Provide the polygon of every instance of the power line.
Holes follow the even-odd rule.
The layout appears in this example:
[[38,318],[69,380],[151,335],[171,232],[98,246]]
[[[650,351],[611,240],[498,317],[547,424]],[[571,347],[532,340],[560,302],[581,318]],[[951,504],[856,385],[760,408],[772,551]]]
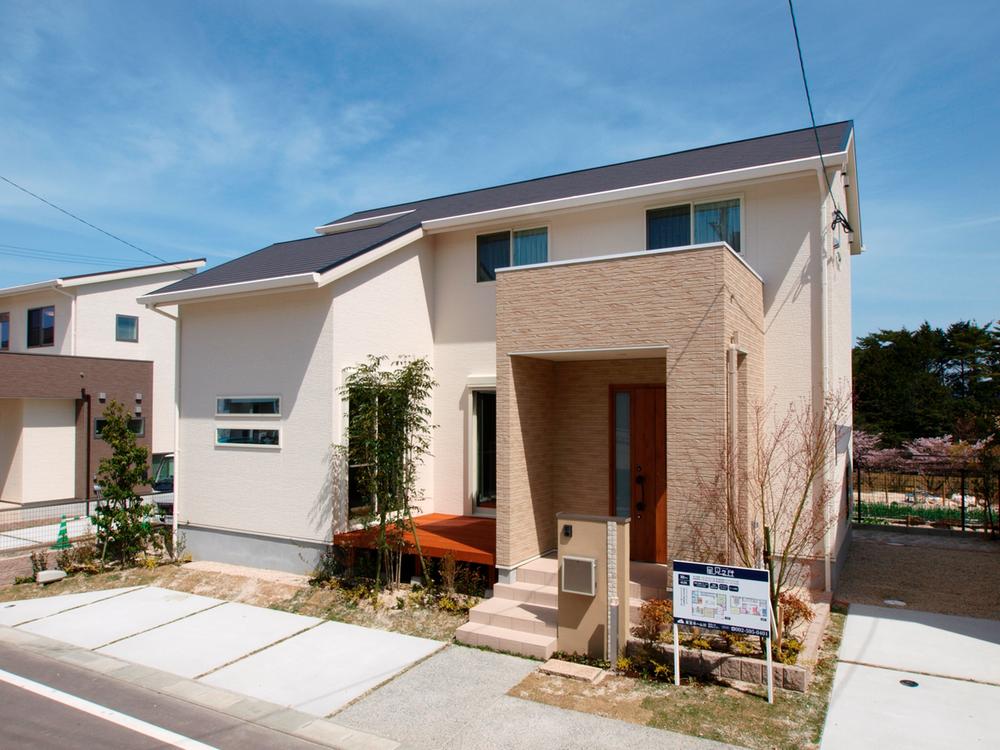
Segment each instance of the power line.
[[34,258],[45,260],[59,260],[68,262],[87,263],[97,265],[118,265],[126,263],[135,263],[134,259],[130,259],[75,253],[9,244],[0,243],[0,254],[16,257]]
[[118,236],[101,228],[20,185],[0,174],[0,179],[15,188],[40,201],[71,218],[121,243],[157,260],[166,265],[170,265],[192,276],[195,272],[188,269],[184,269],[177,265]]
[[828,188],[828,193],[834,204],[834,216],[831,228],[842,225],[849,234],[853,231],[839,207],[826,167],[809,88],[793,4],[793,0],[788,0],[789,8],[796,46],[802,79],[804,87],[814,136],[823,174]]

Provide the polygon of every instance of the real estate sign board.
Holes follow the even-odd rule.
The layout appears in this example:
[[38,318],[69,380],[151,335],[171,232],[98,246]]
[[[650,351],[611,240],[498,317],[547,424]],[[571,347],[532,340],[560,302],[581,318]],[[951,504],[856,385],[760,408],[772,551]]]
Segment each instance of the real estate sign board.
[[768,638],[770,634],[769,611],[769,572],[766,570],[681,561],[673,561],[673,615],[675,624],[718,629]]

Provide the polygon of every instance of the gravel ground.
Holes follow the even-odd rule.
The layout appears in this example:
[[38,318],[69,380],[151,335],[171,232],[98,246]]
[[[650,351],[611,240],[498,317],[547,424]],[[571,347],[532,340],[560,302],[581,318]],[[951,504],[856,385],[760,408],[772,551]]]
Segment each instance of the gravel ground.
[[1000,543],[982,538],[953,535],[931,535],[902,531],[862,528],[854,530],[849,555],[836,592],[836,599],[847,602],[885,606],[885,600],[903,601],[908,609],[981,618],[1000,619]]

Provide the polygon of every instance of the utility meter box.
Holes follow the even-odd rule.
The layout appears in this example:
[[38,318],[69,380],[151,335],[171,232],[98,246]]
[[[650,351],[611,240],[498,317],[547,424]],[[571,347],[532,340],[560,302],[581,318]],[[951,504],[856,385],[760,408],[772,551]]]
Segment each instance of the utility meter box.
[[629,518],[560,513],[557,517],[559,574],[558,607],[558,650],[614,661],[627,642],[629,623]]

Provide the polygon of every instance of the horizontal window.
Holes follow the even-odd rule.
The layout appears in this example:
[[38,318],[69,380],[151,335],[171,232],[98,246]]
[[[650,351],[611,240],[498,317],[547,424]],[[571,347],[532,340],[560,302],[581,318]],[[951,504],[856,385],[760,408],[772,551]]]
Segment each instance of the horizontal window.
[[217,416],[238,416],[242,415],[275,416],[280,415],[280,397],[223,397],[217,398],[216,412]]
[[279,446],[279,429],[260,429],[216,428],[216,445],[242,445]]
[[3,311],[0,315],[0,350],[8,350],[10,342],[10,332],[9,313]]
[[[145,422],[144,418],[133,418],[129,420],[129,429],[138,437],[144,436],[145,428]],[[102,432],[106,424],[106,420],[98,417],[95,421],[95,427],[94,432],[96,438],[103,439]]]
[[477,282],[495,281],[497,268],[548,262],[548,228],[537,228],[499,232],[477,236]]
[[741,202],[738,198],[720,201],[692,204],[683,204],[648,210],[646,215],[647,229],[647,249],[651,250],[718,242],[726,242],[736,251],[741,251]]
[[53,346],[54,342],[55,312],[54,306],[49,306],[27,310],[27,347]]
[[116,341],[127,342],[138,342],[138,333],[139,321],[138,317],[118,314],[116,317]]

